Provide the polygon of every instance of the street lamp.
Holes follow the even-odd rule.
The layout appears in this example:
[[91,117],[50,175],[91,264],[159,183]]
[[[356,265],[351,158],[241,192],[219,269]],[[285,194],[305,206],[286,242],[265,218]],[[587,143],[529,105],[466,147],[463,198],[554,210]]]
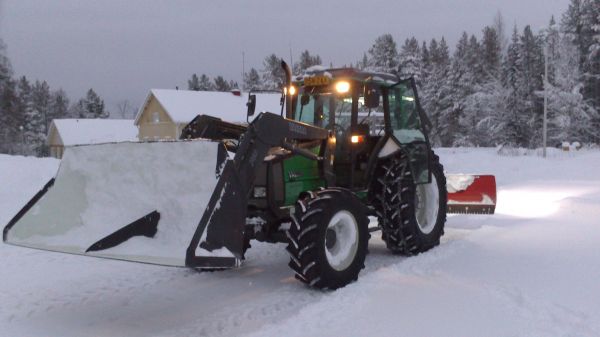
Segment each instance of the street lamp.
[[545,68],[543,77],[544,87],[544,102],[543,123],[543,157],[546,158],[547,135],[547,105],[548,75],[548,48],[547,44],[544,48],[544,66]]
[[19,129],[21,134],[21,149],[22,155],[25,155],[25,142],[24,127],[22,125],[18,127],[20,128]]

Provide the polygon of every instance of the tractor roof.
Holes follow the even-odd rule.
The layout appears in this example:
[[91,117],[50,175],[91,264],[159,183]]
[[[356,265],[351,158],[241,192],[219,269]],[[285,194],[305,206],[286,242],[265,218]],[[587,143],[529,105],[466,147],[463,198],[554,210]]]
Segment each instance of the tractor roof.
[[372,81],[379,83],[382,85],[389,86],[398,83],[400,79],[395,75],[388,73],[365,71],[353,68],[333,68],[327,69],[321,66],[314,66],[306,70],[304,74],[295,77],[295,82],[303,82],[305,78],[312,77],[327,77],[331,79],[343,78],[356,80],[361,82]]

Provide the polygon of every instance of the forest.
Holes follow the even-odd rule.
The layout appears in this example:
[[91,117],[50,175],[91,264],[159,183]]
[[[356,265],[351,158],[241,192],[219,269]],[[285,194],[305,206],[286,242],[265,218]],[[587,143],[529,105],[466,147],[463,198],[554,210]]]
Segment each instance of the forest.
[[[545,93],[547,101],[548,145],[553,146],[565,141],[589,144],[600,143],[600,0],[570,0],[568,9],[558,17],[549,17],[547,26],[535,32],[529,25],[508,27],[499,11],[493,21],[479,32],[463,32],[454,47],[449,46],[444,36],[421,42],[414,37],[407,37],[401,45],[394,40],[393,32],[380,35],[354,64],[326,64],[331,67],[353,67],[366,70],[394,73],[402,78],[415,77],[422,106],[432,121],[431,140],[434,146],[452,147],[461,146],[487,147],[500,145],[515,147],[537,148],[542,146],[542,129]],[[0,39],[0,153],[45,156],[47,152],[45,141],[51,121],[56,118],[124,118],[126,109],[134,110],[128,102],[113,113],[109,112],[102,98],[91,88],[84,97],[72,103],[62,89],[52,90],[45,81],[31,81],[24,76],[15,76],[6,53],[6,47]],[[244,73],[241,88],[238,82],[219,76],[212,78],[205,74],[193,74],[187,81],[187,89],[225,91],[236,89],[249,90],[278,90],[283,84],[283,73],[279,65],[280,55],[268,54],[260,66],[252,67]],[[293,64],[293,74],[300,74],[309,67],[323,63],[319,54],[304,50]],[[545,65],[548,72],[548,82],[544,81]]]

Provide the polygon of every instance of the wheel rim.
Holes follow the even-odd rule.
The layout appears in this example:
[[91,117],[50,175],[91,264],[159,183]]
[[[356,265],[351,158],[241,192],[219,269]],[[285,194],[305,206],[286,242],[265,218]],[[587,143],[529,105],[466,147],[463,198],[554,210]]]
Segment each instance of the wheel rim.
[[331,219],[328,225],[325,240],[325,251],[328,262],[332,268],[338,271],[343,271],[351,265],[356,255],[358,248],[358,225],[353,215],[347,211],[338,211]]
[[432,232],[436,224],[439,210],[439,190],[436,178],[432,175],[431,183],[418,185],[417,184],[415,198],[415,213],[418,226],[423,234],[428,234]]

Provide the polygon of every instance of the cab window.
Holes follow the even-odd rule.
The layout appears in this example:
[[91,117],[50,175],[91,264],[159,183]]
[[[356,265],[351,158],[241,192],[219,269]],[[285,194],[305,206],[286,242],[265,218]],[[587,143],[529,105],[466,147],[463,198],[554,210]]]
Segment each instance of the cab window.
[[400,143],[405,144],[416,142],[425,142],[425,137],[422,131],[420,118],[413,89],[408,83],[401,83],[390,88],[389,95],[390,117],[391,126],[394,135]]

